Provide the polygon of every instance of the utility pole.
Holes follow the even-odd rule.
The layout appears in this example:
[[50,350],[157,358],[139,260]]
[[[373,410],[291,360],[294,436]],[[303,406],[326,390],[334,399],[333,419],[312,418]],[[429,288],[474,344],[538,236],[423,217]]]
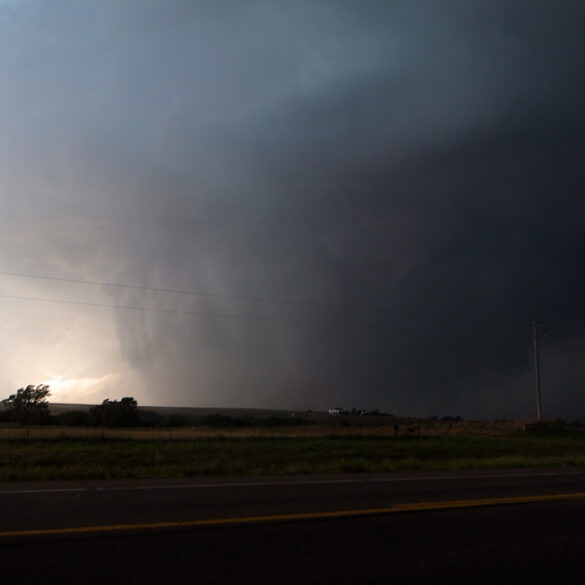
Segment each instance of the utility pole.
[[540,376],[539,348],[538,339],[538,327],[535,321],[533,321],[533,336],[534,352],[535,374],[536,387],[537,409],[537,419],[540,423],[542,420],[542,406],[541,399]]

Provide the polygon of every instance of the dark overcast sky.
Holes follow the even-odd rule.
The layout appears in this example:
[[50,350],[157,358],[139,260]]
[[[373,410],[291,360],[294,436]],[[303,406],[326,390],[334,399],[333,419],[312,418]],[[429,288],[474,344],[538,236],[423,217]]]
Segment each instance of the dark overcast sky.
[[[325,409],[330,406],[373,408],[404,415],[460,415],[468,417],[535,417],[531,322],[542,324],[543,415],[585,420],[585,211],[584,182],[585,79],[582,1],[507,0],[258,2],[0,0],[0,272],[147,287],[128,288],[0,274],[0,385],[6,395],[29,383],[50,382],[56,401],[91,402],[133,394],[141,404]],[[210,295],[175,294],[147,288],[191,291]]]

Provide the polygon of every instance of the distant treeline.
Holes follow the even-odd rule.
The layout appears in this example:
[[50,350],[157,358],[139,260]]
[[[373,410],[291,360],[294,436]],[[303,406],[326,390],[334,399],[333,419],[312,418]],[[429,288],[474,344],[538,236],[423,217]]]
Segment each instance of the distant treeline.
[[146,427],[174,428],[196,426],[221,427],[271,427],[294,426],[312,424],[312,421],[300,416],[282,416],[274,415],[262,417],[248,415],[232,416],[221,414],[212,414],[204,416],[197,416],[177,413],[163,414],[147,409],[139,408],[136,400],[131,397],[125,397],[118,401],[106,399],[99,405],[94,406],[87,410],[72,410],[50,415],[48,408],[36,413],[26,421],[17,410],[9,408],[0,409],[0,422],[42,425],[53,425],[75,427],[105,427],[109,428]]

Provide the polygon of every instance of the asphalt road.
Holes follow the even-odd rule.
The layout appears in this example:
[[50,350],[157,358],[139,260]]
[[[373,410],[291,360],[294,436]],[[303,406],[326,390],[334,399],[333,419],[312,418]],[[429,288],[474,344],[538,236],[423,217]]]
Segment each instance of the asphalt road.
[[[49,484],[0,484],[0,574],[3,583],[336,583],[583,583],[585,568],[585,500],[578,497],[530,502],[527,497],[585,493],[585,470],[542,470],[536,471],[347,476],[150,482],[97,482]],[[345,512],[379,510],[375,515],[343,516]],[[398,511],[423,502],[429,510]],[[460,508],[454,506],[471,502],[475,506]]]

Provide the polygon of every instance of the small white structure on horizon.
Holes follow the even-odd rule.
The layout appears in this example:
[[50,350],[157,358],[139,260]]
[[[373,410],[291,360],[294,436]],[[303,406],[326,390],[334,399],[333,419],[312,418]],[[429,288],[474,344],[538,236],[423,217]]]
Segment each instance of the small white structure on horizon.
[[343,413],[344,411],[344,409],[339,407],[334,407],[336,408],[329,408],[329,410],[328,411],[330,416],[337,416]]

